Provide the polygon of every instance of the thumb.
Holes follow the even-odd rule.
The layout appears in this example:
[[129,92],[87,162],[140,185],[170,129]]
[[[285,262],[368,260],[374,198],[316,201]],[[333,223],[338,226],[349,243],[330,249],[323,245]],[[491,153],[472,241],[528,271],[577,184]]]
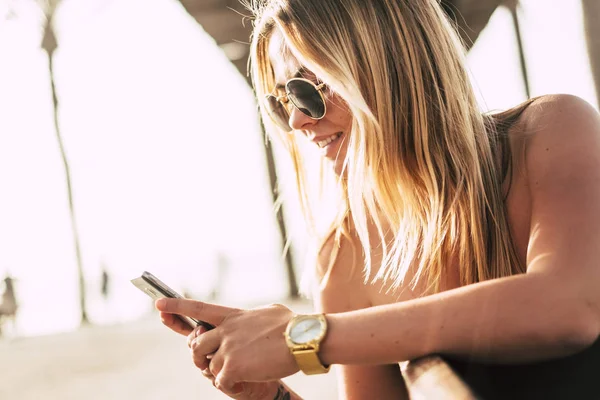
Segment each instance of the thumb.
[[172,298],[161,298],[156,301],[155,304],[156,309],[162,312],[181,315],[204,321],[216,326],[221,324],[224,319],[236,309],[188,299]]

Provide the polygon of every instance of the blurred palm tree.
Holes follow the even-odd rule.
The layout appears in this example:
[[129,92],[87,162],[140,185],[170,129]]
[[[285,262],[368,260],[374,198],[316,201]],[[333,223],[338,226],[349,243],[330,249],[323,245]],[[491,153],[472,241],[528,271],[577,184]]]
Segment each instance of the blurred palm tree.
[[56,136],[64,166],[71,224],[73,235],[78,277],[80,311],[81,325],[89,324],[89,319],[87,314],[86,299],[85,278],[83,265],[80,248],[80,243],[77,223],[73,200],[73,192],[70,167],[68,161],[65,150],[58,117],[58,99],[56,91],[53,59],[54,53],[58,45],[53,26],[53,19],[56,10],[61,0],[39,0],[38,2],[45,17],[44,22],[43,36],[41,46],[47,54],[48,62],[48,67],[53,105],[53,117]]

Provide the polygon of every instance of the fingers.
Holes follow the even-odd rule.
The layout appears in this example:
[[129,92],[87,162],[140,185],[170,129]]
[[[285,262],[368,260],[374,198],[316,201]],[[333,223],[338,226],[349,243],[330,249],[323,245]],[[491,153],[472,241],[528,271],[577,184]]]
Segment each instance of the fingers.
[[208,330],[204,326],[199,326],[191,332],[188,336],[187,340],[187,344],[190,349],[192,353],[192,357],[195,365],[200,368],[203,373],[208,370],[208,364],[211,357],[212,359],[212,354],[203,357],[198,353],[194,352],[194,347],[196,346],[195,339]]
[[[220,339],[219,336],[219,329],[207,331],[205,327],[199,326],[190,333],[188,337],[188,345],[192,350],[194,364],[200,369],[203,376],[211,381],[216,388],[232,398],[236,398],[245,392],[246,388],[244,382],[231,382],[223,377],[222,371],[224,362],[222,354],[217,353]],[[220,373],[220,380],[217,381],[216,376]],[[205,351],[212,351],[206,355]]]
[[206,378],[210,380],[213,384],[214,386],[214,382],[215,378],[210,371],[209,368],[205,368],[207,369],[201,370],[201,374]]
[[[230,393],[239,393],[239,389],[242,384],[234,381],[230,379],[228,375],[224,372],[222,367],[221,370],[216,376],[215,374],[214,386],[218,389],[227,394]],[[242,388],[243,390],[243,385]]]
[[244,389],[244,384],[241,382],[237,382],[231,379],[224,367],[224,356],[222,350],[220,353],[218,350],[210,361],[208,369],[214,378],[213,383],[216,388],[228,395],[232,397],[241,393]]
[[188,335],[192,332],[192,328],[188,324],[183,322],[177,315],[161,312],[160,317],[163,324],[172,330],[182,335]]
[[[231,391],[226,391],[220,388],[217,388],[222,392],[232,398],[236,398],[240,395],[246,391],[245,383],[242,382],[235,384]],[[202,375],[210,381],[214,385],[212,386],[218,387],[215,383],[215,377],[207,367],[206,369],[201,371]]]
[[224,359],[221,353],[217,352],[210,361],[208,368],[211,374],[214,378],[213,383],[215,387],[226,394],[230,396],[234,396],[240,393],[244,388],[242,383],[238,383],[231,380],[224,371],[223,367],[224,363]]
[[208,331],[204,326],[198,326],[198,327],[194,329],[191,333],[188,334],[187,343],[188,346],[191,350],[193,340],[200,335]]
[[232,308],[206,303],[194,300],[169,298],[163,298],[156,301],[155,304],[156,309],[162,312],[173,314],[179,314],[205,321],[216,326],[220,324],[231,312],[237,310]]
[[212,365],[213,360],[212,355],[219,349],[221,338],[217,329],[202,333],[202,329],[198,328],[189,336],[199,335],[192,338],[189,345],[192,352],[193,363],[200,369],[204,369],[208,367],[209,361]]
[[207,368],[213,377],[217,377],[222,368],[224,360],[223,357],[220,356],[216,354],[215,355],[211,360]]

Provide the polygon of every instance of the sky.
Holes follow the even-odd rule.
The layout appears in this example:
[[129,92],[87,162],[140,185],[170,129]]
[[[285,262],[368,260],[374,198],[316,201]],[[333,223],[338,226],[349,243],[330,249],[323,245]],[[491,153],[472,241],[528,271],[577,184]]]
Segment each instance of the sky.
[[[128,282],[147,269],[178,290],[206,299],[219,279],[218,254],[226,254],[228,268],[221,268],[220,303],[239,305],[279,301],[287,291],[280,255],[281,244],[275,225],[254,99],[245,82],[208,35],[189,17],[176,0],[64,1],[55,21],[59,43],[54,64],[60,111],[59,120],[66,153],[71,169],[75,208],[86,281],[90,319],[98,324],[131,320],[150,310],[151,302]],[[78,326],[77,277],[64,170],[53,123],[47,56],[39,49],[41,19],[31,2],[12,2],[15,11],[0,22],[0,189],[0,277],[8,273],[15,277],[21,308],[15,331],[22,336],[70,330]],[[523,0],[520,16],[533,96],[548,93],[571,93],[597,105],[585,49],[579,1],[572,0]],[[510,15],[503,9],[497,11],[469,55],[468,64],[477,92],[486,109],[505,109],[525,99]],[[297,242],[298,265],[302,260],[302,235],[297,204],[288,204],[289,227]],[[104,268],[111,276],[111,298],[100,297],[99,276]],[[285,185],[294,179],[282,162],[281,177]],[[8,2],[1,2],[0,17],[6,14]]]

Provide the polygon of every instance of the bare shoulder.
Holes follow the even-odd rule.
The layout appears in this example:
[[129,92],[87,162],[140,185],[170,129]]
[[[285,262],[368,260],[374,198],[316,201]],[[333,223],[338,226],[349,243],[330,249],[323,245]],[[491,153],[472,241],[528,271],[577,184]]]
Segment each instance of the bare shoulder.
[[543,96],[534,101],[525,111],[522,118],[524,131],[536,139],[532,141],[534,146],[539,142],[554,140],[577,143],[581,141],[598,139],[600,132],[600,114],[593,106],[581,98],[573,95],[563,94]]
[[562,171],[566,173],[571,172],[596,165],[600,156],[600,115],[592,105],[577,96],[561,94],[544,96],[532,103],[522,116],[522,124],[527,137],[525,151],[527,172],[530,178],[539,179],[540,175],[549,173],[556,174]]
[[[550,271],[574,278],[584,286],[592,282],[596,285],[600,278],[600,270],[597,266],[597,244],[600,239],[600,115],[590,104],[575,96],[566,95],[544,96],[531,104],[521,117],[526,130],[525,151],[526,182],[531,201],[531,231],[527,249],[528,271]],[[589,287],[590,293],[598,291]]]

